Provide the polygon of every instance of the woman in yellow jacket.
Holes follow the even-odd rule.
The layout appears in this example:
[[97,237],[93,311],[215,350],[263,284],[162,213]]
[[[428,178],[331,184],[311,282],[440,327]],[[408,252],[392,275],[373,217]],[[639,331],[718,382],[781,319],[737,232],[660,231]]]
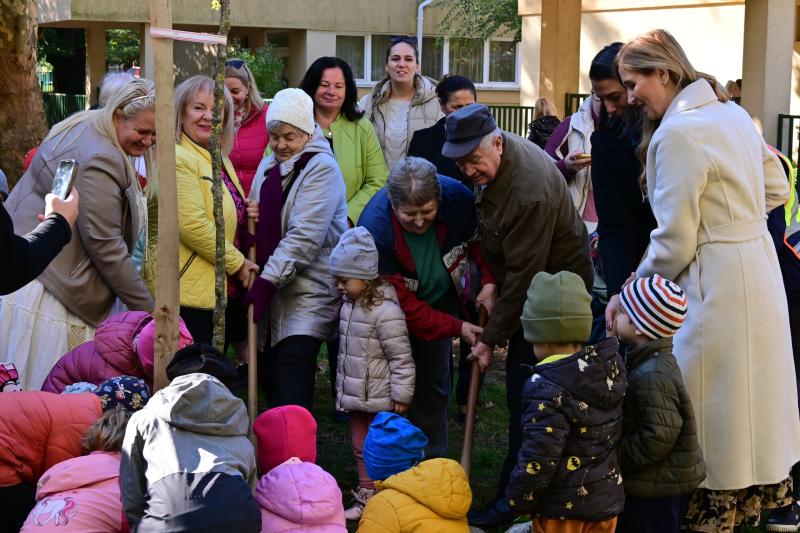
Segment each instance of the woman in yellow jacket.
[[422,458],[427,441],[425,435],[405,418],[394,413],[380,412],[374,419],[363,445],[363,457],[368,474],[375,482],[377,493],[369,499],[360,520],[358,533],[469,533],[466,516],[472,501],[472,495],[467,476],[459,464],[451,459],[438,458],[417,463]]
[[[210,77],[198,75],[185,80],[175,89],[176,135],[176,173],[178,208],[180,287],[180,314],[196,342],[211,344],[213,329],[213,309],[215,305],[215,229],[213,211],[211,155],[209,151],[211,132],[214,81]],[[225,270],[229,276],[235,276],[243,285],[247,283],[250,271],[257,272],[258,266],[245,258],[235,245],[237,227],[244,222],[246,215],[244,194],[228,157],[223,157],[223,210],[225,229]],[[232,100],[226,88],[222,134],[222,154],[228,154],[232,144]]]

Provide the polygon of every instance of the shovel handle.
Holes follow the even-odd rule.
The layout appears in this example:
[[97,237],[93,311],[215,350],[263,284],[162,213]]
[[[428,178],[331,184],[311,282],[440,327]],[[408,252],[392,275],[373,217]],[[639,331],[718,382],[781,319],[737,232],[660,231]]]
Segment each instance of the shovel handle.
[[[465,420],[465,431],[460,463],[468,477],[471,469],[471,461],[477,404],[480,386],[481,370],[478,361],[476,360],[471,362],[471,370]],[[478,325],[483,328],[488,321],[488,313],[485,307],[479,305],[478,312]]]

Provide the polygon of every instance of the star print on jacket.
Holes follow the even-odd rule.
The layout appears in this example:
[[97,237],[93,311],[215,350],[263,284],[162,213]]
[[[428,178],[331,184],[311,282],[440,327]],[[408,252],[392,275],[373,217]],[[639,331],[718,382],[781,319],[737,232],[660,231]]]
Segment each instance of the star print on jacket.
[[571,356],[534,367],[539,379],[526,381],[523,393],[523,443],[508,485],[506,493],[513,509],[520,514],[536,514],[544,517],[598,521],[618,515],[623,509],[624,497],[616,451],[622,432],[622,406],[627,376],[616,339],[609,338],[594,346],[587,347]]

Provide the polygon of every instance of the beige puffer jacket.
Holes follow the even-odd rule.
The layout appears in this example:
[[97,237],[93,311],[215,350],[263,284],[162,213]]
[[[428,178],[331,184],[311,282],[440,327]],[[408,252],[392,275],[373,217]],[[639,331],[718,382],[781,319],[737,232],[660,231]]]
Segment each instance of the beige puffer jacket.
[[345,298],[341,309],[339,331],[340,338],[337,377],[337,392],[336,407],[340,410],[372,413],[391,409],[391,401],[409,404],[413,397],[415,378],[415,368],[404,314],[399,305],[394,287],[382,282],[378,292],[384,296],[368,309]]

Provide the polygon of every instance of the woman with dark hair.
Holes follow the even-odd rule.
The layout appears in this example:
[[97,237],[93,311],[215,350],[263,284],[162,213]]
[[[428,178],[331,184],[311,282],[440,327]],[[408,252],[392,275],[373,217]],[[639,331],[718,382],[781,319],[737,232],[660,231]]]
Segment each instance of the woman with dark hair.
[[352,226],[356,223],[362,210],[371,197],[385,185],[388,171],[379,142],[371,123],[357,107],[357,91],[351,67],[342,59],[335,57],[321,57],[312,63],[299,86],[313,99],[315,120],[330,144],[345,181],[348,215]]
[[425,158],[435,165],[438,173],[459,180],[472,190],[473,185],[471,181],[464,177],[454,160],[443,156],[441,152],[445,137],[445,121],[447,115],[465,106],[476,102],[476,90],[473,82],[468,78],[461,76],[451,76],[447,75],[436,85],[436,92],[441,110],[445,115],[433,126],[414,132],[408,151],[408,155]]
[[386,68],[387,76],[375,86],[371,92],[363,97],[359,103],[366,116],[373,124],[382,148],[387,165],[391,169],[394,163],[406,156],[414,132],[434,125],[442,116],[435,94],[436,81],[419,74],[419,55],[416,37],[391,36],[386,55]]

